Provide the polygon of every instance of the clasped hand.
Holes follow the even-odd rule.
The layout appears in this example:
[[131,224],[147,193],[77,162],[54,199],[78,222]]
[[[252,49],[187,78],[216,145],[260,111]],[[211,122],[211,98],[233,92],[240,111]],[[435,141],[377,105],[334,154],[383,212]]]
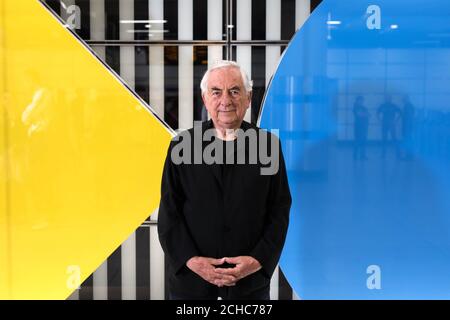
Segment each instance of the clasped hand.
[[[195,256],[188,260],[186,264],[188,268],[210,283],[219,287],[228,286],[233,286],[241,279],[261,269],[261,265],[258,260],[250,256],[226,257],[219,259]],[[220,268],[225,263],[236,265],[231,268]]]

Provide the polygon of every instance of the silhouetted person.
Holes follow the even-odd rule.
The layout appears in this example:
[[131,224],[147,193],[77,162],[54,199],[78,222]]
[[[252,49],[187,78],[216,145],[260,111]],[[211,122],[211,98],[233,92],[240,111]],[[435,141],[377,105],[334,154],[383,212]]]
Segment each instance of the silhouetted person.
[[367,159],[366,154],[366,146],[368,133],[369,117],[370,115],[367,108],[364,105],[364,99],[362,96],[358,96],[355,101],[353,106],[354,124],[354,146],[353,159]]
[[415,114],[415,110],[414,107],[410,101],[409,96],[405,95],[403,98],[402,123],[402,128],[403,148],[404,150],[402,155],[405,159],[409,159],[412,157],[413,139],[413,130]]
[[396,151],[396,155],[399,156],[397,143],[396,128],[396,124],[401,116],[401,111],[399,107],[392,102],[392,97],[389,95],[387,95],[383,104],[380,105],[377,111],[377,117],[381,120],[382,150],[382,157],[384,158],[386,154],[386,150],[388,142],[389,135],[391,140],[394,145]]

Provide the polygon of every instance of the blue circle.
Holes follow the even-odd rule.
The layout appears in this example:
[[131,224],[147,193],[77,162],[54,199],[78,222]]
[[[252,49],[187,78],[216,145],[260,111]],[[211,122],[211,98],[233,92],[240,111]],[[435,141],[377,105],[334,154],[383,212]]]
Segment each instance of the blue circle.
[[260,127],[279,130],[293,199],[288,233],[280,264],[283,271],[294,290],[302,299],[450,299],[450,67],[450,3],[444,0],[424,1],[399,0],[395,1],[379,0],[374,7],[372,1],[347,1],[325,0],[296,34],[287,48],[268,89],[261,116]]

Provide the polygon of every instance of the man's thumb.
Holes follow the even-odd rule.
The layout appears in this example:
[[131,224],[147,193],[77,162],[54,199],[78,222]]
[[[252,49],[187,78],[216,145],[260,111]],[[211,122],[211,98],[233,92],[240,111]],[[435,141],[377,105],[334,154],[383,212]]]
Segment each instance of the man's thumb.
[[225,262],[233,264],[235,264],[239,263],[239,258],[237,257],[226,257],[225,260]]
[[213,259],[212,264],[215,265],[220,265],[224,263],[226,258],[221,258],[219,259]]

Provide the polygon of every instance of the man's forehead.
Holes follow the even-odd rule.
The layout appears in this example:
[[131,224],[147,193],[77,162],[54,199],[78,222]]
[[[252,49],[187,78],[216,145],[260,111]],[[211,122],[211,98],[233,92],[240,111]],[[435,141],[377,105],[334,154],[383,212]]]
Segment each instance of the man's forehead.
[[238,68],[230,67],[225,68],[221,68],[217,69],[211,71],[208,80],[208,87],[212,87],[214,86],[219,87],[226,84],[229,87],[237,86],[238,87],[242,87],[243,85],[241,74]]

